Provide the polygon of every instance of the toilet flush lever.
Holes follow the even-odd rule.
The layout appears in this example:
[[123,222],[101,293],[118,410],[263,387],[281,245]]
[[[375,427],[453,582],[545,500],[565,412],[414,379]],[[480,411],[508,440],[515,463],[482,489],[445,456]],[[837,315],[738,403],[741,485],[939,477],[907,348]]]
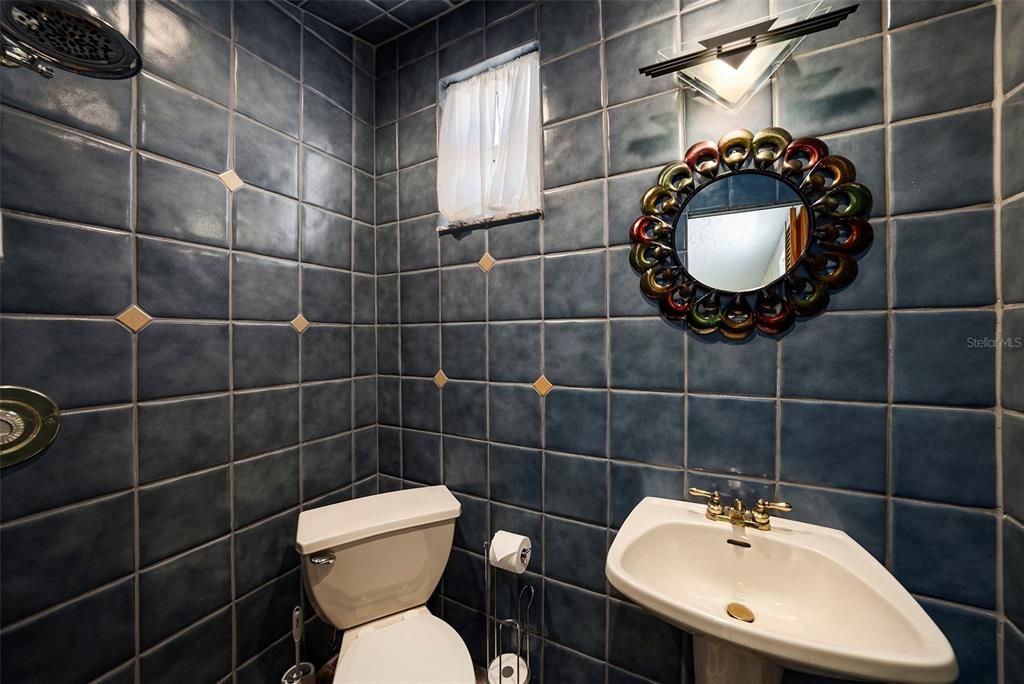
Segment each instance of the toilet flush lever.
[[310,561],[315,565],[329,565],[333,564],[335,560],[335,556],[333,552],[327,552],[315,555],[310,557]]

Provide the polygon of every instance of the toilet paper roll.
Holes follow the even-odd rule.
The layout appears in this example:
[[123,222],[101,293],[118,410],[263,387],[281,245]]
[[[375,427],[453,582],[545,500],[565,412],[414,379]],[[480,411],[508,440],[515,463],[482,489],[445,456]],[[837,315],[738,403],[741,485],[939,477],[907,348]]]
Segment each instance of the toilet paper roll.
[[500,529],[495,534],[491,541],[489,548],[489,561],[492,566],[519,574],[525,572],[529,562],[532,550],[529,537],[508,532]]
[[488,668],[488,684],[526,684],[529,680],[529,667],[523,659],[511,653],[504,653],[493,660]]

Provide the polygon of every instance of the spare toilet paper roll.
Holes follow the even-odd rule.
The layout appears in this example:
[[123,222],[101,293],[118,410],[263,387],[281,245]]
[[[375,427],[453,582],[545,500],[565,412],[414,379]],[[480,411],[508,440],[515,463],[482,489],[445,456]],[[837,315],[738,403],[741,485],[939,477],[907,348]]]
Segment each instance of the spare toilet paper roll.
[[528,537],[511,533],[500,529],[495,534],[491,541],[489,549],[489,561],[492,566],[519,574],[523,573],[527,568],[532,550],[530,541]]

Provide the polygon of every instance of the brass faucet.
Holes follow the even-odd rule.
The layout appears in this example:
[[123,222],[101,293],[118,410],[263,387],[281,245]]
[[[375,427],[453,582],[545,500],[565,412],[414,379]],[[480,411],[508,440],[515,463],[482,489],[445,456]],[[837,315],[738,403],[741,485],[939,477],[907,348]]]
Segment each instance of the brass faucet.
[[748,510],[741,499],[736,498],[732,506],[727,509],[723,506],[721,496],[718,491],[707,491],[691,486],[688,491],[691,496],[703,497],[708,499],[705,515],[709,520],[727,522],[735,526],[750,527],[764,531],[771,530],[769,510],[784,512],[789,512],[793,509],[790,504],[783,502],[768,502],[761,498],[758,499],[753,510]]

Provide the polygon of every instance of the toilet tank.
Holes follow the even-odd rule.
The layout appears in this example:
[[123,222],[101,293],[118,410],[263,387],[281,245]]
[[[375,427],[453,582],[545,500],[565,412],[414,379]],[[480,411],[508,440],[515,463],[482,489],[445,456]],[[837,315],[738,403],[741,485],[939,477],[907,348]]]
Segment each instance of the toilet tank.
[[434,486],[380,494],[300,512],[296,537],[296,548],[302,556],[301,566],[308,595],[319,615],[337,628],[346,629],[424,604],[440,580],[450,553],[456,520],[462,506],[445,486]]

